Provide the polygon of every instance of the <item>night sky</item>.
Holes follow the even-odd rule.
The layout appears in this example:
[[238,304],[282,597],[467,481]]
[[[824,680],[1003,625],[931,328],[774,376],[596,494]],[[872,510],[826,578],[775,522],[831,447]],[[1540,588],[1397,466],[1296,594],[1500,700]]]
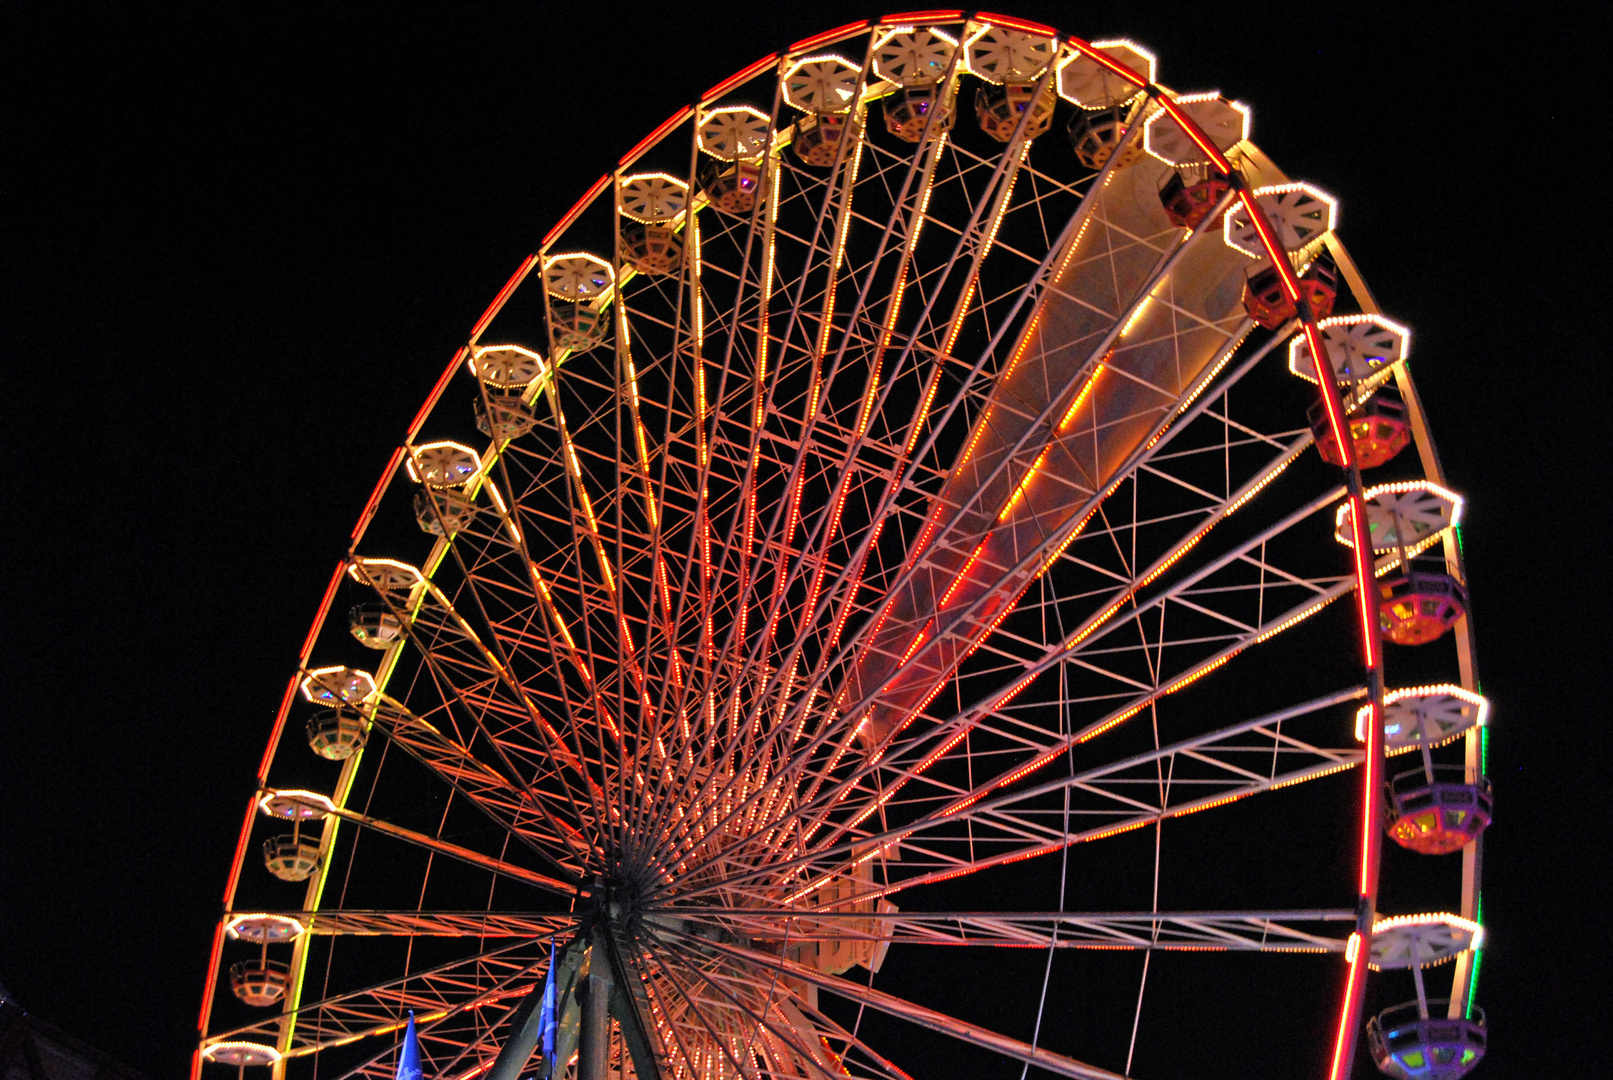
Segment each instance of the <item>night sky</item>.
[[[25,1008],[162,1080],[187,1068],[210,940],[240,819],[283,687],[327,579],[388,456],[470,326],[523,257],[594,179],[666,116],[729,73],[794,40],[882,10],[840,3],[657,6],[651,16],[608,3],[441,9],[92,3],[0,3],[0,282],[5,542],[0,723],[0,980]],[[1217,88],[1254,106],[1254,139],[1287,171],[1341,196],[1341,234],[1385,309],[1416,329],[1414,370],[1452,486],[1470,496],[1465,539],[1484,691],[1497,703],[1490,749],[1498,820],[1486,842],[1486,920],[1491,933],[1478,1000],[1491,1014],[1492,1053],[1479,1076],[1596,1074],[1581,1058],[1607,1027],[1605,974],[1584,974],[1609,952],[1596,880],[1607,878],[1606,671],[1607,332],[1593,325],[1607,305],[1605,122],[1589,117],[1589,34],[1535,4],[1516,22],[1481,22],[1471,5],[1384,6],[1021,4],[1011,10],[1091,39],[1126,33],[1159,53],[1161,82],[1184,91]]]

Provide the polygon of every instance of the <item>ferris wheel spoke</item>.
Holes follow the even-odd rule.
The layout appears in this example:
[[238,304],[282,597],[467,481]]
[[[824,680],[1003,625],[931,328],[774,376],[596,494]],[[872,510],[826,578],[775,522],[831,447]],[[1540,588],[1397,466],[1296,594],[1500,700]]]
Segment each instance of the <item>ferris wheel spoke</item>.
[[[939,421],[932,426],[930,435],[909,466],[910,470],[929,453],[938,434],[967,395],[966,388],[980,378],[988,359],[995,355],[1002,338],[1027,299],[1039,295],[1057,275],[1058,267],[1054,256],[1076,242],[1096,208],[1096,200],[1089,194],[1066,223],[1059,237],[1034,271],[1030,285],[1016,295],[1011,309],[979,358],[972,366],[956,399],[946,407]],[[882,524],[896,508],[895,497],[908,481],[891,486],[875,513],[874,520]],[[968,297],[972,290],[966,288],[945,343],[949,348],[963,317],[969,310]],[[865,533],[859,552],[852,562],[855,574],[860,578],[864,554],[880,529],[876,526]],[[910,427],[917,434],[928,401],[922,404]],[[808,687],[816,692],[828,668],[820,662],[818,676]],[[948,350],[944,348],[936,357],[937,371]],[[1103,185],[1101,175],[1088,191],[1097,191]],[[842,651],[841,655],[854,654],[854,643]],[[849,573],[843,569],[838,584],[842,586]],[[898,582],[889,587],[897,590],[902,584]],[[827,604],[832,597],[826,595],[822,603]],[[817,612],[812,612],[811,620],[818,618]],[[838,636],[838,624],[833,636]],[[910,435],[908,449],[912,450]],[[933,385],[926,395],[933,393]]]
[[[786,897],[793,904],[848,876],[857,886],[834,894],[836,902],[864,902],[920,885],[964,875],[1203,810],[1334,773],[1361,763],[1360,749],[1330,749],[1284,730],[1285,722],[1321,714],[1365,695],[1363,688],[1353,687],[1147,752],[999,794],[993,793],[1020,778],[1009,772],[968,790],[944,793],[944,803],[912,822],[772,862],[769,866],[729,878],[722,883],[727,890],[755,885],[763,903],[778,883],[800,882]],[[860,882],[847,864],[870,852],[886,852],[881,861],[890,884],[879,886],[865,871]],[[965,825],[994,830],[991,841],[979,832],[963,841],[957,839]],[[1082,800],[1064,808],[1063,793]],[[1264,762],[1265,772],[1253,772],[1250,762]],[[1161,774],[1171,777],[1169,785],[1160,785]],[[989,854],[970,848],[989,847]]]
[[[792,1003],[785,1002],[787,1009],[793,1009],[798,1017],[797,1027],[811,1029],[836,1059],[843,1075],[854,1065],[864,1071],[869,1080],[914,1080],[910,1075],[863,1040],[817,1009],[808,1000]],[[833,1054],[836,1043],[842,1048],[838,1054]]]
[[[996,624],[1045,565],[1046,557],[1079,531],[1102,496],[1102,461],[1079,447],[1097,434],[1096,409],[1126,391],[1099,386],[1105,371],[1127,372],[1127,352],[1120,339],[1165,282],[1178,259],[1203,247],[1190,241],[1168,248],[1117,319],[1078,368],[1082,381],[1048,392],[1007,381],[995,391],[971,441],[974,466],[958,470],[936,507],[954,507],[943,524],[938,513],[932,541],[890,589],[894,600],[881,617],[878,635],[870,638],[847,696],[847,714],[869,717],[887,730],[901,713],[934,694],[967,651]],[[1191,358],[1176,344],[1177,373],[1192,373],[1171,393],[1153,390],[1136,416],[1151,419],[1156,437],[1175,419],[1178,402],[1220,355],[1229,355],[1249,324],[1241,320],[1233,326],[1214,326],[1215,336],[1196,340]],[[1134,456],[1148,453],[1147,427],[1137,425]],[[923,584],[924,576],[951,582],[938,598]],[[1031,551],[1023,553],[1024,523],[1032,524]],[[1027,401],[1028,410],[1009,406],[1005,393]],[[1038,475],[1062,479],[1063,484],[1033,484]],[[1021,340],[1034,341],[1035,316]],[[925,629],[945,619],[946,631]],[[1145,350],[1137,355],[1144,366],[1152,359]]]
[[[735,987],[763,1001],[746,1009],[762,1034],[778,1044],[774,1056],[785,1064],[784,1077],[849,1075],[848,1066],[855,1065],[871,1080],[913,1080],[902,1069],[816,1009],[810,1001],[800,996],[804,985],[782,978],[777,972],[756,971],[734,965],[715,964],[713,957],[687,945],[655,935],[661,949],[680,955],[686,965],[731,1003],[743,1005]],[[769,1019],[764,1022],[755,1013],[764,1008]],[[846,1060],[853,1049],[861,1060]],[[834,1051],[834,1043],[843,1047],[837,1055]]]
[[687,937],[690,942],[765,970],[775,971],[853,1002],[919,1026],[1074,1080],[1124,1080],[1113,1073],[991,1031],[982,1027],[877,990],[768,953],[736,945]]
[[[1200,523],[1146,567],[1133,572],[1128,580],[1115,573],[1120,585],[1099,597],[1093,606],[1097,611],[1059,640],[1028,657],[1009,654],[1001,678],[1005,688],[921,736],[909,736],[904,743],[892,746],[889,757],[861,768],[830,792],[835,799],[878,769],[884,778],[878,798],[883,803],[895,798],[909,781],[923,774],[987,716],[1009,704],[1036,676],[1061,663],[1068,662],[1100,628],[1111,625],[1125,604],[1134,602],[1137,593],[1192,549],[1223,519],[1285,468],[1309,445],[1308,433],[1290,445],[1255,476],[1203,513]],[[1338,493],[1329,493],[1237,550],[1228,561],[1259,551],[1259,545],[1336,501]],[[819,806],[803,806],[804,813],[819,813],[834,807],[831,802],[820,802]],[[1137,609],[1129,618],[1140,624],[1143,609]],[[1150,609],[1173,595],[1168,593],[1156,599]],[[1063,551],[1059,558],[1080,558]]]
[[[935,179],[935,168],[941,152],[941,143],[933,144],[924,155],[916,192],[909,193],[905,185],[894,211],[888,219],[871,263],[863,271],[863,281],[854,304],[845,315],[848,331],[841,336],[824,378],[830,389],[823,397],[826,404],[835,398],[832,389],[845,368],[847,354],[856,338],[850,330],[862,324],[874,284],[885,279],[880,265],[894,258],[894,284],[887,290],[881,342],[874,347],[872,381],[877,386],[879,358],[900,311],[906,277],[913,262],[915,246],[925,220],[924,208]],[[844,395],[853,401],[846,407],[858,413],[848,426],[846,418],[827,411],[808,417],[808,437],[815,426],[852,428],[859,438],[866,432],[873,392],[872,385],[866,394]],[[842,479],[821,512],[832,522],[838,519],[855,447],[854,441],[838,463]],[[777,537],[781,525],[793,523],[799,511],[793,507],[774,514],[765,534],[769,540]],[[743,617],[731,623],[729,652],[745,648],[743,631],[745,624]],[[742,615],[755,600],[745,582],[740,584],[738,606]],[[762,641],[769,640],[776,625],[776,604]],[[869,344],[863,341],[857,352],[859,357]],[[753,484],[753,474],[746,477],[747,487]],[[801,469],[804,453],[794,468]],[[785,568],[779,566],[774,573],[783,574]],[[854,284],[855,273],[847,281]]]
[[[467,995],[426,1019],[416,1016],[416,1033],[423,1066],[438,1076],[450,1076],[465,1080],[481,1075],[492,1063],[496,1051],[493,1041],[495,1034],[533,987],[533,969],[543,963],[542,958],[513,973],[503,973],[489,985],[487,976],[477,981],[478,992]],[[339,1074],[339,1080],[360,1076],[381,1079],[395,1076],[396,1045],[385,1045],[360,1064]],[[371,1035],[394,1035],[407,1025],[407,1019],[395,1015],[390,1024],[345,1040],[333,1040],[331,1050]],[[491,1019],[484,1014],[511,1000],[515,1003]],[[294,1056],[312,1056],[321,1050],[308,1050]],[[469,1058],[476,1064],[463,1072]]]
[[[548,957],[534,958],[535,946],[529,939],[505,943],[456,960],[313,1001],[300,1002],[297,1007],[250,1024],[215,1034],[210,1042],[245,1039],[255,1035],[276,1039],[285,1023],[290,1022],[293,1033],[286,1057],[308,1056],[333,1047],[361,1042],[368,1038],[396,1034],[406,1023],[401,1017],[412,1010],[421,1025],[442,1019],[458,1008],[485,1006],[525,994],[531,987],[509,987],[509,980],[527,976]],[[495,997],[483,994],[489,979],[503,987]]]
[[[792,671],[795,666],[795,656],[797,656],[802,638],[798,637],[794,650],[789,655],[784,663],[779,664],[779,671]],[[853,563],[860,567],[861,559],[865,558],[865,554],[868,549],[868,538],[865,537],[861,549],[858,553],[857,558],[853,559]],[[824,606],[831,603],[832,599],[832,595],[827,595],[818,603]],[[837,582],[837,585],[844,585],[844,580],[847,572],[843,571],[840,575],[841,582]],[[781,722],[781,724],[777,725],[777,729],[786,729],[790,726],[785,722]],[[808,690],[807,700],[810,700],[812,691]],[[773,602],[777,604],[777,592]],[[878,530],[874,530],[874,534],[868,535],[876,535]],[[855,592],[855,585],[853,585],[853,592]],[[840,633],[837,629],[833,633]],[[816,613],[813,613],[813,617],[816,617]],[[857,570],[858,574],[860,574],[860,569]],[[838,623],[835,627],[839,627]]]
[[[923,671],[922,657],[933,652],[941,641],[954,642],[959,640],[959,634],[954,630],[947,633],[929,636],[927,632],[919,634],[907,648],[900,654],[887,649],[881,653],[885,658],[886,670],[900,658],[903,671]],[[969,627],[970,612],[978,610],[983,603],[993,595],[1002,596],[1000,589],[996,592],[984,590],[966,604],[966,610],[948,614],[954,628],[960,624]],[[1160,263],[1147,283],[1148,287],[1141,290],[1142,298],[1134,303],[1142,303],[1150,293],[1155,283],[1161,279],[1170,265],[1172,253],[1182,251],[1182,246],[1168,249],[1160,258]],[[860,698],[852,697],[845,709],[845,716],[855,717],[874,714],[864,711],[874,702],[874,693],[866,693]],[[923,560],[910,562],[907,570],[896,580],[887,586],[887,592],[900,597]],[[1019,437],[1021,446],[1039,426],[1047,422],[1049,417],[1054,413],[1053,403],[1049,402],[1042,410],[1040,415],[1034,423],[1025,426]],[[921,701],[927,696],[933,697],[935,691],[939,689],[940,681],[946,674],[944,669],[933,678],[927,680],[916,695],[916,700]],[[1023,567],[1020,573],[1028,572],[1032,577],[1037,571],[1038,557],[1029,557],[1019,560],[1018,566]],[[1230,355],[1230,350],[1241,336],[1241,330],[1237,333],[1231,334],[1222,346],[1223,355]],[[1054,549],[1068,541],[1058,537],[1043,540],[1042,550]],[[864,634],[871,633],[874,628],[882,627],[886,616],[882,614],[879,619],[872,620],[864,626]],[[855,640],[847,648],[850,652],[860,647],[863,650],[861,654],[864,660],[870,655],[867,645]],[[953,515],[949,527],[953,526],[964,517],[968,507],[964,504]],[[996,467],[993,477],[1000,476],[1007,465],[1011,455],[1005,455]],[[1071,390],[1078,406],[1090,386],[1080,391]],[[894,640],[899,643],[901,639],[900,634],[886,629],[887,636],[896,633]],[[953,566],[949,572],[953,579],[957,581],[957,567]],[[974,548],[976,557],[983,551],[984,542]],[[1169,424],[1173,415],[1165,415],[1161,427]],[[951,655],[959,655],[959,646],[953,645]],[[897,698],[915,697],[915,694],[898,694]],[[900,701],[892,702],[892,708],[903,707]],[[942,666],[949,671],[953,662],[947,662]],[[982,484],[976,487],[977,494],[987,486]],[[970,629],[963,637],[977,633],[977,630]],[[1000,617],[994,608],[992,615],[1000,622]],[[1120,328],[1117,326],[1110,335],[1118,334]],[[922,549],[927,541],[921,539],[919,547]],[[1072,415],[1076,410],[1072,407],[1069,411]],[[1030,577],[1025,577],[1025,582],[1029,583]],[[956,550],[963,551],[963,545]],[[910,707],[913,702],[909,702],[906,707]],[[1088,360],[1089,365],[1096,361]],[[888,731],[891,725],[886,725]]]
[[[556,658],[550,673],[550,696],[555,697],[575,738],[580,717],[590,717],[603,729],[619,728],[608,683],[602,685],[595,669],[627,674],[633,681],[637,693],[620,697],[630,700],[647,697],[646,673],[638,658],[641,654],[626,631],[628,620],[619,610],[615,613],[617,636],[631,648],[625,662],[621,656],[607,664],[597,664],[591,655],[591,637],[583,632],[591,627],[588,600],[582,602],[584,613],[574,636],[556,598],[568,582],[563,574],[552,574],[554,585],[549,584],[525,541],[526,532],[512,521],[507,522],[506,539],[522,570],[516,577],[524,578],[538,611],[548,618],[543,635],[534,643],[529,631],[505,619],[494,622],[495,634],[521,649],[540,643],[544,655]],[[514,478],[506,471],[506,486],[512,489],[510,503],[519,514],[533,494],[530,487],[516,498]],[[585,597],[589,591],[579,573],[572,594]],[[544,668],[534,676],[522,676],[527,686],[543,681]],[[610,739],[602,739],[602,746],[622,745],[619,731]],[[570,748],[577,761],[586,757],[580,744]],[[477,576],[488,574],[490,567],[483,562],[476,567]],[[564,669],[568,661],[578,680],[567,678]],[[507,469],[510,454],[500,456],[500,466]],[[608,784],[612,774],[606,770],[601,781]],[[576,635],[584,635],[580,646]]]
[[[894,359],[888,375],[881,383],[882,357],[890,347],[908,280],[919,284],[926,276],[918,261],[916,249],[921,226],[929,219],[925,211],[941,143],[927,165],[917,209],[905,240],[895,287],[891,290],[873,356],[868,389],[856,396],[858,415],[846,441],[846,448],[833,466],[839,476],[821,514],[822,524],[816,540],[801,547],[800,552],[838,542],[837,527],[858,470],[859,457],[870,444],[872,417],[882,414],[884,403],[912,365],[913,377],[921,383],[931,381],[922,374],[925,364],[940,366],[933,350],[916,352],[913,345],[923,336],[935,336],[933,321],[939,299],[946,295],[946,284],[961,265],[966,284],[958,291],[957,308],[949,321],[954,327],[961,318],[994,234],[1007,207],[1023,154],[1005,154],[998,162],[973,208],[972,215],[932,274],[937,275],[918,317],[918,326],[904,335],[905,343]],[[811,581],[804,606],[810,611],[822,589],[829,566],[823,560],[810,567]],[[775,602],[768,616],[768,628],[760,644],[768,647],[784,607]],[[780,564],[774,575],[784,581],[801,570]],[[905,426],[915,430],[927,406],[921,405]],[[843,337],[835,363],[842,363],[851,338]],[[901,463],[902,454],[896,454],[896,466],[887,465],[872,474],[880,478]],[[867,284],[859,298],[859,309],[866,303]],[[901,436],[903,428],[897,425],[891,434]],[[753,648],[751,662],[760,660]],[[880,445],[881,454],[893,451]]]
[[[370,716],[371,722],[382,729],[392,742],[464,797],[534,853],[573,874],[579,870],[570,860],[587,846],[573,829],[557,829],[558,822],[540,808],[536,808],[527,789],[514,783],[428,723],[385,695]],[[556,835],[566,838],[566,842],[556,843]]]
[[[698,550],[703,570],[711,568],[705,535],[712,468],[722,457],[707,451],[730,408],[745,417],[739,429],[754,432],[760,427],[749,419],[766,348],[767,298],[772,295],[774,259],[780,236],[789,247],[789,231],[778,228],[777,162],[771,172],[774,197],[762,200],[757,212],[746,225],[744,242],[736,246],[739,265],[728,271],[738,291],[732,304],[717,305],[719,312],[732,313],[733,323],[712,328],[724,343],[716,400],[706,397],[706,324],[701,269],[717,269],[722,259],[717,249],[699,240],[698,221],[694,226],[695,245],[690,263],[690,285],[683,297],[689,311],[679,319],[683,337],[676,345],[675,354],[686,357],[691,367],[688,383],[693,389],[692,425],[697,437],[689,489],[696,499],[695,530],[691,531],[681,566],[691,568]],[[804,291],[815,275],[815,264],[828,270],[838,247],[824,235],[827,227],[838,235],[844,217],[837,209],[848,199],[855,172],[855,151],[848,169],[838,168],[829,179],[807,247],[807,271],[798,274],[790,327],[785,328],[780,367],[785,363]],[[755,374],[747,378],[737,373],[737,349],[743,337],[756,334]],[[760,326],[742,321],[752,296],[761,301],[750,317],[761,319]],[[755,258],[758,229],[763,236],[764,258]],[[688,595],[689,579],[686,572],[680,597]],[[671,462],[670,455],[663,457],[663,476]]]
[[[909,162],[870,261],[864,266],[852,268],[846,276],[847,285],[856,285],[860,273],[862,280],[854,302],[841,318],[846,328],[833,352],[829,353],[838,260],[830,266],[830,285],[825,297],[820,330],[815,346],[815,364],[827,363],[823,391],[814,390],[808,399],[807,438],[802,440],[803,450],[815,427],[850,427],[832,413],[809,408],[818,399],[826,406],[835,398],[832,389],[843,376],[848,348],[860,339],[855,332],[867,319],[873,285],[894,274],[895,285],[881,294],[886,296],[886,324],[891,324],[900,309],[903,279],[912,260],[913,249],[925,219],[924,211],[944,140],[931,144]],[[779,527],[793,528],[799,512],[800,484],[798,478],[785,482],[792,494],[788,503],[779,505],[765,531],[769,539],[780,536]],[[848,395],[851,408],[866,416],[869,401],[865,394]],[[730,639],[745,626],[744,617],[730,621]],[[798,477],[807,457],[804,451],[796,460],[794,469]],[[739,592],[740,612],[746,610],[747,589]],[[881,269],[889,262],[895,262],[891,271]]]
[[364,909],[326,908],[321,910],[268,912],[272,916],[296,921],[305,933],[317,936],[511,938],[531,939],[552,937],[575,926],[575,917],[565,913],[504,911],[368,910]]
[[[512,454],[507,451],[498,455],[495,464],[506,494],[494,499],[503,527],[501,538],[519,562],[520,573],[512,575],[530,590],[527,602],[548,618],[543,630],[548,653],[556,659],[551,676],[567,692],[561,697],[571,723],[578,714],[603,710],[596,674],[585,651],[579,650],[528,541],[528,534],[516,519],[542,485],[528,484],[518,492],[511,466]],[[612,668],[625,667],[634,677],[641,695],[644,691],[644,676],[629,636],[622,636],[629,654]],[[560,670],[568,659],[584,682],[579,701],[574,701],[569,681]],[[614,583],[605,554],[596,545],[596,554],[606,580]],[[512,638],[523,643],[530,630],[524,626]],[[507,620],[491,624],[499,630],[514,630]],[[553,411],[560,408],[551,384],[549,398]],[[577,596],[585,596],[579,568]],[[617,610],[617,624],[625,628],[625,615]],[[573,481],[562,473],[562,486],[568,487]],[[497,492],[495,477],[489,476],[489,485]],[[485,561],[476,565],[479,572],[486,573]],[[567,459],[576,460],[573,450]]]
[[479,869],[570,899],[576,895],[576,883],[551,877],[468,848],[345,808],[321,806],[326,815],[348,821],[374,832],[456,860]]
[[[1074,746],[1141,712],[1149,704],[1188,685],[1226,663],[1250,647],[1284,632],[1354,589],[1354,578],[1312,580],[1265,576],[1267,568],[1262,562],[1261,598],[1298,591],[1299,601],[1239,633],[1224,633],[1198,642],[1173,670],[1153,670],[1145,680],[1127,676],[1119,661],[1128,650],[1152,656],[1166,641],[1157,631],[1149,635],[1150,613],[1160,613],[1178,597],[1216,595],[1193,590],[1214,588],[1217,573],[1248,568],[1271,539],[1338,501],[1339,492],[1327,492],[1258,534],[1115,619],[1122,604],[1114,601],[1100,615],[1032,658],[1017,661],[1024,673],[1000,691],[936,727],[935,734],[907,740],[915,749],[904,756],[902,746],[889,759],[869,764],[838,783],[816,805],[801,803],[793,810],[814,823],[835,826],[821,846],[849,850],[840,839],[892,800],[904,785],[919,779],[969,732],[993,716],[1012,724],[1012,701],[1042,673],[1059,666],[1074,666],[1110,681],[1108,688],[1089,697],[1098,704],[1117,699],[1122,703],[1066,735],[1040,731],[1034,726],[1019,729],[1022,736],[1036,735],[1040,747],[966,793],[943,790],[929,798],[940,803],[934,815],[944,817],[1041,768]],[[836,822],[829,816],[838,810],[837,801],[877,772],[886,778],[852,805],[860,807]],[[1122,649],[1097,651],[1120,628],[1141,638]],[[1172,638],[1176,653],[1190,643]]]
[[732,1044],[738,1032],[725,1032],[718,1030],[722,1023],[722,999],[702,998],[697,989],[678,976],[676,964],[659,963],[659,972],[663,985],[669,987],[695,1021],[696,1030],[704,1035],[704,1047],[690,1048],[688,1037],[679,1035],[676,1026],[672,1028],[675,1043],[679,1048],[692,1075],[697,1076],[709,1075],[710,1061],[720,1055],[740,1077],[757,1077],[761,1075],[754,1062],[741,1063]]
[[[386,590],[376,587],[394,618],[399,619],[446,700],[459,703],[503,767],[505,776],[532,776],[531,767],[524,774],[511,757],[514,746],[527,741],[521,734],[529,730],[538,732],[543,740],[530,748],[530,755],[540,761],[552,760],[569,768],[587,786],[589,797],[579,803],[572,784],[561,769],[548,770],[569,803],[578,826],[589,819],[582,809],[585,804],[600,809],[592,791],[593,779],[569,751],[564,740],[493,650],[481,642],[468,623],[455,610],[447,595],[428,583],[435,604],[449,615],[454,629],[452,650],[423,634],[410,613],[400,608]],[[568,833],[575,834],[575,829],[561,832],[562,842]],[[361,561],[355,564],[368,578]],[[531,779],[523,779],[523,786],[530,787]]]
[[[721,978],[712,973],[697,954],[686,958],[695,962],[677,965],[692,972],[725,1003],[729,1010],[740,1013],[754,1030],[758,1030],[779,1046],[786,1058],[790,1058],[804,1066],[814,1066],[826,1076],[833,1075],[821,1063],[808,1044],[801,1042],[803,1034],[783,1011],[780,1004],[789,997],[776,978],[760,980],[742,980],[731,977]],[[647,928],[650,936],[664,948],[682,952],[689,951],[666,942],[651,926]],[[741,983],[750,1000],[746,1000],[736,992],[735,983]],[[667,967],[668,978],[673,968]]]
[[1358,915],[1354,908],[1288,911],[1190,912],[903,912],[885,911],[668,907],[651,920],[676,919],[684,923],[719,927],[752,941],[820,942],[844,947],[844,943],[936,945],[982,947],[1196,951],[1344,952],[1348,941],[1323,934],[1323,924],[1352,924]]

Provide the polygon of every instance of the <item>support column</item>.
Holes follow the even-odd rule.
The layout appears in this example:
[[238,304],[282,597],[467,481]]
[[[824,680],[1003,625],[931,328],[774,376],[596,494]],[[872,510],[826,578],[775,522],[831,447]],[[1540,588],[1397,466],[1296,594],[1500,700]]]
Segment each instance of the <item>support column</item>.
[[[609,1003],[614,984],[608,975],[608,964],[591,962],[589,975],[580,981],[578,991],[582,1014],[581,1019],[576,1080],[607,1080],[610,1025]],[[595,961],[603,960],[596,952]]]

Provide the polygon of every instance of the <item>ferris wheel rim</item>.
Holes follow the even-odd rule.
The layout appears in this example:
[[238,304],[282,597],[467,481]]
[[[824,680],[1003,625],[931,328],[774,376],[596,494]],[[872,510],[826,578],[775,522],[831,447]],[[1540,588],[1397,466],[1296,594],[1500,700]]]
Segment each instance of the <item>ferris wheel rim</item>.
[[[535,267],[544,265],[548,262],[547,251],[552,242],[559,239],[569,221],[575,220],[582,211],[609,186],[610,174],[600,180],[579,203],[544,240],[536,254],[525,261],[475,326],[467,349],[476,348],[481,335],[491,323],[509,297],[520,286]],[[630,165],[629,159],[641,155],[659,134],[663,133],[681,117],[698,116],[703,108],[749,77],[767,70],[788,57],[789,53],[776,53],[743,70],[730,79],[716,85],[704,96],[699,104],[682,110],[624,158],[616,171],[616,175],[622,175]],[[418,432],[452,375],[466,359],[467,350],[462,350],[456,355],[409,430],[406,446],[412,446]],[[377,491],[366,508],[354,533],[355,548],[361,538],[372,514],[391,478],[397,472],[396,467],[406,448],[401,448],[390,464]],[[1372,566],[1367,554],[1371,549],[1369,545],[1358,543],[1354,547],[1357,553],[1357,586],[1355,590],[1363,606],[1367,601],[1367,590],[1360,585],[1372,581]],[[303,671],[307,671],[307,651],[330,609],[341,574],[345,572],[348,564],[344,561],[343,565],[339,566],[325,597],[304,651]],[[1164,113],[1169,113],[1191,137],[1194,128],[1185,115],[1177,116],[1169,95],[1162,93],[1147,79],[1138,84],[1144,86],[1151,100],[1157,100]],[[1368,851],[1376,841],[1381,829],[1374,827],[1373,803],[1369,803],[1365,811],[1363,830],[1363,877],[1368,873],[1368,863],[1376,861],[1368,857]],[[1254,223],[1259,226],[1263,218],[1250,192],[1236,186],[1230,197],[1241,200],[1246,211]],[[231,875],[230,892],[233,896],[235,883],[238,879],[247,836],[252,824],[250,812],[237,853],[236,863]],[[1321,345],[1315,320],[1306,318],[1301,328],[1301,339],[1307,340],[1311,349],[1318,349]],[[260,783],[265,782],[269,758],[284,726],[286,708],[283,707],[271,742],[270,755],[266,755],[263,767],[260,771]],[[1226,160],[1212,144],[1205,140],[1200,144],[1212,158],[1225,164]],[[1351,989],[1349,993],[1354,996],[1358,983],[1357,972],[1361,963],[1352,959]],[[846,37],[877,25],[871,21],[866,23],[852,24]],[[1330,407],[1336,428],[1341,418],[1341,413],[1334,394],[1334,402]],[[1060,36],[1056,40],[1080,49],[1084,44],[1075,39]],[[819,39],[807,39],[816,48],[822,48],[833,42]],[[220,936],[215,941],[213,968],[217,969]],[[293,689],[299,681],[294,677],[292,687],[288,687],[285,704],[289,705]],[[1365,757],[1369,763],[1368,773],[1370,786],[1370,764],[1374,759],[1370,744]],[[1366,645],[1370,658],[1374,646],[1369,634]],[[1097,60],[1098,51],[1087,45],[1092,57]],[[1361,491],[1358,475],[1354,482],[1356,492]],[[1378,732],[1379,725],[1370,725],[1369,732]],[[1381,689],[1374,692],[1369,686],[1367,694],[1382,693]],[[1350,515],[1357,520],[1364,518],[1364,514]],[[1268,252],[1281,250],[1281,247],[1268,247]],[[1341,445],[1348,446],[1349,439],[1341,439]],[[1276,264],[1285,265],[1285,260],[1275,259]],[[1285,276],[1285,285],[1291,285],[1290,277]],[[1131,77],[1141,79],[1135,72],[1130,72]],[[1363,953],[1367,950],[1356,948],[1355,953]],[[1270,225],[1263,232],[1270,235]],[[1267,235],[1261,239],[1275,239]],[[1346,1015],[1351,1010],[1346,1004]],[[1110,61],[1106,56],[1102,62]]]

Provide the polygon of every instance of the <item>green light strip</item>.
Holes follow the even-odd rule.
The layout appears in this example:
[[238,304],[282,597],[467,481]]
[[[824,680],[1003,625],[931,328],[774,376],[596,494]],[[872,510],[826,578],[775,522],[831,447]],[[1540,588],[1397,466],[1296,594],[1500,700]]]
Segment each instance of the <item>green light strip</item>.
[[[1472,1019],[1476,990],[1483,954],[1483,949],[1475,950],[1470,972],[1470,979],[1466,997],[1465,1018]],[[1479,892],[1476,903],[1476,920],[1482,927],[1483,923],[1482,907],[1482,892]]]

